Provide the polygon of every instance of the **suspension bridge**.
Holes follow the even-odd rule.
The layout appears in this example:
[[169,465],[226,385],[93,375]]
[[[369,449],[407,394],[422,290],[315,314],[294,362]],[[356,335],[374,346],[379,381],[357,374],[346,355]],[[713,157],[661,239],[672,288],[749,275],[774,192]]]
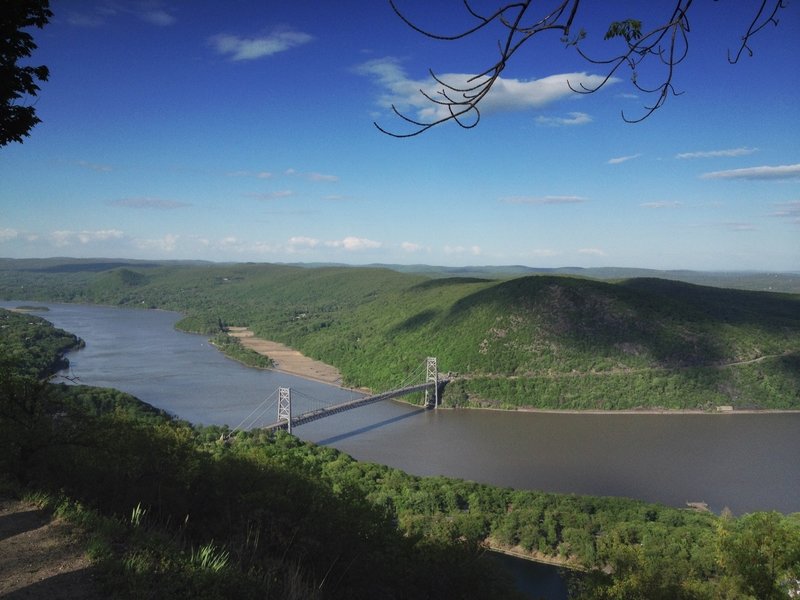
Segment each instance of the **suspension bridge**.
[[[294,427],[336,414],[378,402],[418,392],[425,392],[425,408],[438,408],[440,388],[450,380],[439,376],[436,357],[428,357],[417,370],[412,373],[395,389],[334,404],[325,404],[304,394],[300,394],[306,402],[318,405],[297,415],[292,410],[293,390],[287,387],[280,387],[253,410],[232,432],[257,428],[268,430],[286,429],[290,433]],[[277,404],[277,421],[267,425],[260,425],[266,416]],[[424,374],[424,382],[419,382],[420,377]],[[272,404],[266,404],[271,400]]]

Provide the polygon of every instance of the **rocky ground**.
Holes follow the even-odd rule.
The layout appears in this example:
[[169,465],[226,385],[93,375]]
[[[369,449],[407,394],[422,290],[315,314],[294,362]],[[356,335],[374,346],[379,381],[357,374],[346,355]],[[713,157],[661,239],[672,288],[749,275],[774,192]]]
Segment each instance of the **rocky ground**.
[[50,600],[83,599],[93,600],[101,598],[95,584],[95,572],[86,553],[86,540],[79,530],[60,519],[56,518],[34,505],[23,501],[0,497],[0,597],[6,599],[21,600],[45,599]]

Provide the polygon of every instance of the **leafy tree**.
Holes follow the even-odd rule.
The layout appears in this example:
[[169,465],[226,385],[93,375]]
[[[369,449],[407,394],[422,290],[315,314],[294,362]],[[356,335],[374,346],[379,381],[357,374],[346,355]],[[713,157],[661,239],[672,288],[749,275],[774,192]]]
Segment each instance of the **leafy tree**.
[[796,592],[797,583],[800,578],[800,522],[795,518],[787,518],[775,512],[763,512],[747,515],[735,521],[723,520],[720,526],[719,540],[721,563],[726,569],[728,576],[733,578],[741,591],[761,600],[775,600],[792,597],[791,593]]
[[[456,34],[445,35],[423,28],[401,11],[396,0],[388,0],[396,14],[411,28],[429,38],[446,41],[463,40],[494,28],[498,31],[497,47],[500,52],[495,61],[464,82],[446,81],[430,69],[431,76],[440,89],[434,94],[419,90],[433,105],[435,115],[429,120],[415,119],[392,107],[395,114],[412,127],[410,134],[392,132],[375,123],[379,130],[394,137],[413,137],[443,122],[454,121],[464,128],[476,127],[480,119],[479,105],[488,94],[518,50],[532,39],[549,32],[560,34],[560,43],[576,50],[580,57],[591,64],[600,65],[607,71],[597,85],[569,84],[574,92],[586,94],[596,92],[626,68],[630,69],[631,82],[637,91],[655,98],[640,117],[630,118],[623,113],[622,118],[629,123],[643,121],[664,104],[669,96],[680,94],[673,85],[675,70],[688,55],[690,25],[689,21],[693,0],[673,0],[662,17],[652,28],[645,28],[642,20],[630,18],[610,23],[603,40],[622,42],[606,58],[595,55],[596,49],[584,49],[588,33],[580,24],[584,6],[593,2],[584,0],[560,0],[544,3],[528,0],[501,2],[494,11],[485,12],[477,8],[473,0],[463,0],[464,7],[472,21],[470,26]],[[732,65],[745,53],[752,55],[750,39],[766,26],[778,24],[777,13],[786,7],[786,0],[763,0],[755,3],[754,17],[742,36],[739,48],[727,57]],[[659,70],[655,84],[646,84],[640,76],[640,66],[654,64],[654,69]]]
[[33,26],[41,28],[48,23],[53,14],[49,7],[49,0],[5,0],[0,15],[0,147],[12,142],[22,142],[34,126],[41,121],[36,114],[34,106],[17,104],[26,97],[35,97],[40,89],[36,81],[46,81],[49,76],[49,69],[45,66],[18,66],[18,60],[29,57],[37,47],[31,34],[22,30]]

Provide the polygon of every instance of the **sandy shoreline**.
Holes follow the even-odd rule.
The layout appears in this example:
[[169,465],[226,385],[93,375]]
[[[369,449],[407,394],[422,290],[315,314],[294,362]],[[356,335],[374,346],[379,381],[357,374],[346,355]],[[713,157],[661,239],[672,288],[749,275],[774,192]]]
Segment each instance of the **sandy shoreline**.
[[301,353],[283,344],[255,337],[252,331],[245,327],[228,327],[228,334],[240,340],[242,346],[272,359],[274,363],[274,370],[301,377],[318,381],[331,385],[342,386],[342,375],[335,367],[305,356]]

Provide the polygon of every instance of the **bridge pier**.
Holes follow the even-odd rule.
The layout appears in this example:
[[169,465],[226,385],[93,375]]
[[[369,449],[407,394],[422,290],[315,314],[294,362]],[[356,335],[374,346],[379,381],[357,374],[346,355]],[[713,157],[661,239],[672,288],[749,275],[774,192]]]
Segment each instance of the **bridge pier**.
[[426,383],[430,382],[434,383],[433,390],[433,402],[429,398],[429,391],[427,387],[425,390],[425,406],[430,408],[431,404],[434,409],[438,408],[439,404],[439,395],[438,372],[437,361],[436,357],[428,357],[426,360]]
[[279,387],[278,412],[278,422],[285,420],[287,424],[287,429],[288,433],[292,434],[292,422],[291,399],[291,388]]

